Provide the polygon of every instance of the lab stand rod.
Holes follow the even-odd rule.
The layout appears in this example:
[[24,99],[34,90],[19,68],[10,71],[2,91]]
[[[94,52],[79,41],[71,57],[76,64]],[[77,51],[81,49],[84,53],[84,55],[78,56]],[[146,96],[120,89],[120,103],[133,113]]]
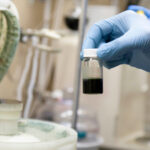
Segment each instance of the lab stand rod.
[[82,46],[84,38],[86,24],[87,10],[88,4],[88,0],[82,0],[82,12],[80,18],[79,34],[79,41],[78,54],[77,61],[76,74],[74,88],[75,93],[74,94],[73,112],[72,119],[72,129],[73,127],[76,131],[77,126],[78,114],[79,103],[80,91],[80,84],[81,70],[81,66],[80,53],[82,49]]

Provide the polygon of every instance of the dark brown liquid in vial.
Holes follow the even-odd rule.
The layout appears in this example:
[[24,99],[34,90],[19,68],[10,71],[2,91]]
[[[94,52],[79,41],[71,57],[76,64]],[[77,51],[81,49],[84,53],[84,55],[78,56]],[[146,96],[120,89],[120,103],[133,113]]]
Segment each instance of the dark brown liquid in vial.
[[83,79],[83,93],[86,94],[99,94],[103,93],[103,79],[97,78],[95,79]]

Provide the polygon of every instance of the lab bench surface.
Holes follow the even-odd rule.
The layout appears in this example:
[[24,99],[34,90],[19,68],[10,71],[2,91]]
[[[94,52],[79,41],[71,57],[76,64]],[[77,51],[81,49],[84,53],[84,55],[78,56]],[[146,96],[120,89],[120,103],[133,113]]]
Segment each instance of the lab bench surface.
[[148,147],[137,145],[132,145],[128,143],[124,144],[126,143],[122,144],[114,143],[116,144],[105,144],[101,145],[100,149],[98,150],[150,150],[150,147]]
[[146,135],[143,131],[141,131],[130,135],[123,138],[116,139],[110,142],[106,142],[106,141],[101,145],[100,150],[150,150],[150,135]]

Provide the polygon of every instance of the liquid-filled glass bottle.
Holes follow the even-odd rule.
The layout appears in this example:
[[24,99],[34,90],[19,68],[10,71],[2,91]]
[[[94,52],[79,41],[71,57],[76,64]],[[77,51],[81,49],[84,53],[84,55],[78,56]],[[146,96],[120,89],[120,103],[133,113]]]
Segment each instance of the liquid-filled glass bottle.
[[82,71],[83,87],[83,93],[86,94],[102,94],[103,92],[103,67],[102,62],[99,58],[98,60],[97,53],[97,49],[85,49],[84,52],[82,64]]

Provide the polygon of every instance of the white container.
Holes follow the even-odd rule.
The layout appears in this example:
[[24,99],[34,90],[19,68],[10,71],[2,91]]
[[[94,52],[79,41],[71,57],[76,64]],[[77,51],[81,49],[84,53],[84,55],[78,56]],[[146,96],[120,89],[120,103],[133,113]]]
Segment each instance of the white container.
[[77,136],[76,132],[70,128],[67,128],[65,127],[54,123],[36,120],[20,120],[18,124],[18,132],[16,135],[8,136],[0,135],[0,149],[3,150],[76,150]]
[[18,120],[20,119],[23,106],[22,103],[16,100],[12,100],[0,99],[0,135],[12,135],[17,133],[18,129]]
[[44,121],[36,120],[21,120],[19,121],[22,109],[22,103],[17,101],[18,100],[10,100],[0,99],[0,150],[76,150],[77,137],[77,133],[73,130],[70,128],[65,127],[54,123]]

